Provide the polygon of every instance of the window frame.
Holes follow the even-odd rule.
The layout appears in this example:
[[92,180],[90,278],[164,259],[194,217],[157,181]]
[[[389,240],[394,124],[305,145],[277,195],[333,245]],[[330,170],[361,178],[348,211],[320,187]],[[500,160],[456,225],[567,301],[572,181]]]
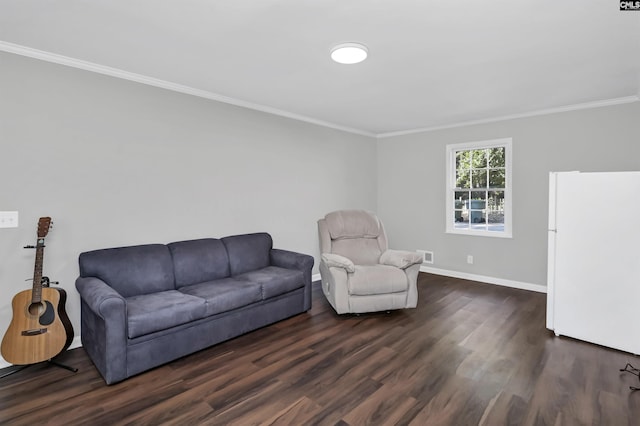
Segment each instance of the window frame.
[[[490,140],[451,144],[446,144],[446,233],[452,234],[504,238],[512,238],[512,138],[503,138]],[[474,229],[463,229],[455,228],[454,223],[454,194],[456,190],[455,184],[456,180],[456,153],[461,151],[496,148],[505,147],[505,176],[504,199],[504,231],[494,231]]]

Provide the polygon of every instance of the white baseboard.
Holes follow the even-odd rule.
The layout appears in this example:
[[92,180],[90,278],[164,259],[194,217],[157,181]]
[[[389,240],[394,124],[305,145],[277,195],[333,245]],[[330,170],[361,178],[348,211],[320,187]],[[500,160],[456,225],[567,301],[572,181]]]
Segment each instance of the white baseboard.
[[[81,336],[75,336],[73,340],[68,349],[68,350],[78,348],[82,346],[81,340]],[[13,364],[8,363],[5,359],[0,356],[0,369],[3,368],[9,367]]]
[[[455,271],[441,269],[422,265],[419,270],[423,272],[475,281],[514,288],[538,292],[543,293],[547,293],[547,287],[543,285],[534,284],[486,276]],[[321,281],[321,276],[319,273],[312,275],[312,282]]]
[[[423,272],[475,281],[514,288],[538,292],[543,293],[547,293],[547,287],[543,285],[534,284],[486,276],[442,269],[422,265],[419,270]],[[314,274],[312,277],[312,282],[321,281],[321,274]]]
[[543,285],[529,283],[498,278],[462,272],[441,269],[422,265],[419,271],[428,273],[475,281],[520,289],[543,293],[547,293],[547,287]]

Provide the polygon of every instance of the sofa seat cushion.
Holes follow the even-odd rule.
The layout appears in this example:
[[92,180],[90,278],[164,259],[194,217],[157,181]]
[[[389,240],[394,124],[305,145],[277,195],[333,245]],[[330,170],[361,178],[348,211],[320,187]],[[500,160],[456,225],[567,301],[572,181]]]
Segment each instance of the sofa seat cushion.
[[348,284],[349,294],[365,296],[364,295],[385,294],[408,291],[408,282],[407,277],[404,271],[396,267],[385,265],[378,265],[370,266],[356,265],[354,274],[349,274]]
[[300,288],[304,286],[304,276],[302,271],[298,270],[292,270],[274,266],[268,266],[257,270],[241,274],[234,277],[239,280],[245,280],[250,282],[259,284],[261,287],[263,299],[267,299],[281,295]]
[[173,290],[160,292],[126,298],[128,321],[128,337],[133,338],[173,327],[205,317],[206,304],[203,299]]
[[230,311],[262,300],[262,293],[261,286],[258,284],[232,278],[223,278],[225,279],[214,280],[183,287],[179,291],[188,295],[199,297],[206,301],[206,316],[209,316],[224,312]]

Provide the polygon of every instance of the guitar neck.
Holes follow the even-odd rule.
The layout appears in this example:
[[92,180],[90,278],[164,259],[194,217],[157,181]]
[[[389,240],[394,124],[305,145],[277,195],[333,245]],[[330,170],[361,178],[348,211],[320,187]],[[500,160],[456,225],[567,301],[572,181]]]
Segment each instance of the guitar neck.
[[44,243],[44,238],[39,238],[36,248],[36,252],[34,270],[33,278],[32,297],[32,304],[41,303],[42,293],[42,279],[43,269]]

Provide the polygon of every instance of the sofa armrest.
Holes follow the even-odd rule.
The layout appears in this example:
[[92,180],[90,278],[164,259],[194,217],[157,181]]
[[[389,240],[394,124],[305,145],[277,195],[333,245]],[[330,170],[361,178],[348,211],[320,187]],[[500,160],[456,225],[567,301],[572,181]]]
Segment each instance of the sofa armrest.
[[289,269],[295,269],[303,271],[308,271],[310,273],[314,263],[313,257],[308,255],[291,251],[279,249],[271,249],[270,258],[272,266],[277,266]]
[[118,382],[127,377],[127,309],[125,299],[105,282],[95,277],[81,277],[76,280],[76,287],[81,297],[81,336],[83,346],[104,378],[107,384]]
[[401,269],[405,269],[413,265],[422,263],[423,258],[418,253],[409,251],[397,250],[393,250],[389,249],[384,252],[381,256],[379,262],[382,264],[397,267]]
[[349,273],[355,273],[355,266],[353,262],[349,259],[343,256],[337,254],[329,253],[322,253],[322,260],[326,265],[329,268],[335,267],[345,269]]
[[277,249],[271,249],[270,254],[270,259],[271,265],[289,269],[299,270],[303,272],[304,284],[305,284],[304,297],[304,311],[311,309],[311,302],[312,298],[311,289],[311,280],[312,270],[314,263],[314,259],[312,256],[287,250]]
[[118,292],[97,277],[81,277],[76,280],[76,287],[83,302],[98,316],[103,319],[112,319],[112,317],[117,317],[124,313],[126,317],[126,301]]

